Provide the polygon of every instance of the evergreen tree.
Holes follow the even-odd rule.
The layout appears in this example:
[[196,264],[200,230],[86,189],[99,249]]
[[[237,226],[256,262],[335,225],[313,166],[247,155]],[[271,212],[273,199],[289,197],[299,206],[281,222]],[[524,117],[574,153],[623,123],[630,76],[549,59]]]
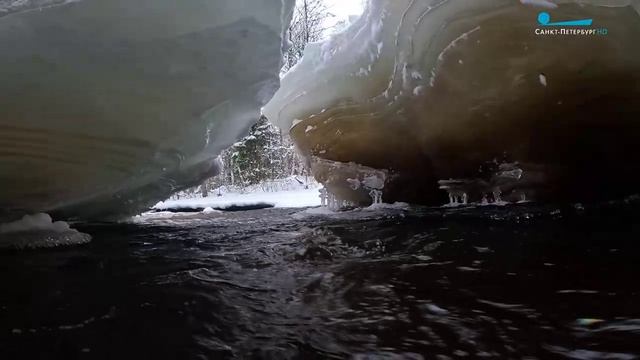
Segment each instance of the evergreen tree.
[[254,185],[262,185],[264,191],[272,191],[269,183],[273,181],[286,178],[293,175],[308,176],[308,171],[303,158],[298,155],[292,142],[289,137],[283,134],[281,130],[269,123],[267,118],[263,116],[251,127],[248,135],[224,151],[220,154],[221,173],[217,176],[207,180],[200,186],[192,189],[188,189],[174,196],[174,198],[187,197],[192,197],[198,194],[203,197],[220,195],[213,189],[229,188],[233,191],[240,191],[244,188]]
[[261,117],[256,124],[251,127],[249,135],[230,148],[231,154],[232,171],[236,171],[236,174],[240,181],[239,185],[246,186],[258,184],[271,178],[275,175],[272,160],[274,144],[276,145],[278,136],[273,127],[265,117]]

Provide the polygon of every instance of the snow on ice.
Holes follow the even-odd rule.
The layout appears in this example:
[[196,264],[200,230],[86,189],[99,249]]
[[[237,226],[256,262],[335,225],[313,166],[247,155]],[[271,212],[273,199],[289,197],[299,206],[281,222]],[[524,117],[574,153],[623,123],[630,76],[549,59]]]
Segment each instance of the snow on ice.
[[12,222],[0,224],[0,248],[15,248],[20,249],[31,248],[48,248],[60,246],[84,244],[91,240],[91,236],[80,232],[70,227],[68,223],[61,221],[54,222],[48,214],[43,213],[32,215],[25,215],[22,219]]
[[212,213],[218,210],[261,208],[275,207],[278,208],[294,208],[320,206],[319,190],[320,186],[317,182],[312,182],[305,184],[301,184],[287,179],[282,181],[278,191],[266,191],[258,185],[246,189],[242,193],[238,190],[226,192],[221,189],[216,189],[212,191],[210,196],[206,197],[191,198],[168,200],[156,204],[152,209],[156,211],[190,211],[203,209],[202,211],[206,213]]

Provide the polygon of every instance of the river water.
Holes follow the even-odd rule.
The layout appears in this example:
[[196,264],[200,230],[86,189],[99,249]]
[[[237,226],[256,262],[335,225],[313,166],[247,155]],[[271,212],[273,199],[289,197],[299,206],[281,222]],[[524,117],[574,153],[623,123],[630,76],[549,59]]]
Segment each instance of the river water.
[[471,358],[522,359],[632,359],[640,358],[640,283],[639,206],[622,202],[613,205],[552,207],[531,205],[459,208],[384,208],[325,215],[302,209],[275,209],[213,214],[146,215],[126,224],[75,224],[80,230],[94,235],[91,244],[50,250],[0,252],[0,359],[393,359],[448,359]]

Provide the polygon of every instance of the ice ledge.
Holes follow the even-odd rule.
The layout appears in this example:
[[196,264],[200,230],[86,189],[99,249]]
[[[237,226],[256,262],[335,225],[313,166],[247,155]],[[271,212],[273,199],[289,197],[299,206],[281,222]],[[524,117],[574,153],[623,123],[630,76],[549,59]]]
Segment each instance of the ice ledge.
[[136,213],[175,191],[196,184],[218,171],[213,161],[220,151],[238,139],[259,116],[260,109],[278,88],[282,50],[294,0],[152,0],[0,1],[0,62],[0,203],[0,209],[10,212],[4,219],[12,220],[23,214],[45,211],[60,217],[105,218]]
[[[309,45],[302,61],[283,78],[281,87],[264,109],[264,114],[283,129],[289,129],[293,139],[305,155],[342,163],[353,163],[390,172],[383,196],[386,201],[401,201],[437,205],[446,201],[446,194],[438,190],[438,181],[445,179],[476,179],[483,163],[505,156],[525,166],[523,180],[509,185],[511,192],[500,186],[501,198],[509,197],[557,201],[618,197],[635,192],[640,168],[640,152],[635,151],[640,135],[637,120],[640,116],[640,106],[636,100],[640,95],[640,51],[636,44],[640,34],[639,0],[550,1],[480,0],[372,0],[361,18],[348,29],[324,43]],[[545,9],[558,19],[593,19],[597,27],[608,29],[608,36],[536,36],[538,13]],[[332,178],[333,193],[350,193],[350,175]],[[450,187],[453,201],[464,202],[464,193]],[[482,182],[473,181],[474,192],[487,192]]]

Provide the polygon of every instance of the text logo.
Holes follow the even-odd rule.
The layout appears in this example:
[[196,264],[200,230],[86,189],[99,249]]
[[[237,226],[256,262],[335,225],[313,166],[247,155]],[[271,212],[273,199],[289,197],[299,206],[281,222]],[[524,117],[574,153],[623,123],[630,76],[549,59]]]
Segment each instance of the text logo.
[[552,21],[550,14],[546,12],[539,12],[537,19],[538,26],[535,30],[535,35],[550,36],[604,36],[608,35],[608,28],[596,28],[592,27],[593,23],[593,19],[584,19],[561,21]]

